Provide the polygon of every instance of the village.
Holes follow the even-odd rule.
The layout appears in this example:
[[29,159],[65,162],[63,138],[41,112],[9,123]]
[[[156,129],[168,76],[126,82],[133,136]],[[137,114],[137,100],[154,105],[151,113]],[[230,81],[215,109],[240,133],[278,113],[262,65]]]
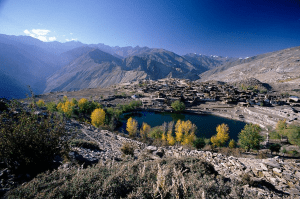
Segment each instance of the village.
[[171,104],[178,100],[184,102],[186,108],[185,112],[200,114],[212,114],[249,123],[253,123],[258,124],[262,127],[273,126],[280,120],[286,119],[287,123],[300,122],[300,116],[298,112],[300,111],[300,101],[298,96],[287,96],[271,91],[258,92],[259,90],[251,88],[243,90],[237,86],[219,82],[200,82],[183,79],[165,78],[157,81],[151,80],[144,80],[128,83],[119,84],[114,88],[117,94],[109,96],[101,101],[107,106],[114,106],[121,101],[117,98],[125,100],[140,100],[142,103],[142,108],[147,110],[172,112]]

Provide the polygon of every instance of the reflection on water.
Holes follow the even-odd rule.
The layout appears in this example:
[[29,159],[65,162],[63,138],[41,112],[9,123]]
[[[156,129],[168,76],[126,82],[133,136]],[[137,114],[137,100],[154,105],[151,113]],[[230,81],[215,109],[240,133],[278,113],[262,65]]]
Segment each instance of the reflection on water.
[[204,115],[190,114],[170,113],[164,112],[166,113],[162,113],[143,111],[139,111],[141,112],[126,113],[121,116],[122,126],[119,130],[125,132],[126,132],[126,123],[128,118],[132,117],[138,121],[139,128],[141,127],[143,122],[147,123],[152,127],[161,125],[165,122],[169,122],[172,121],[176,122],[180,119],[185,121],[189,120],[197,126],[196,136],[199,136],[209,138],[215,134],[216,134],[216,128],[219,124],[226,123],[229,127],[229,131],[230,139],[234,139],[237,140],[238,133],[242,130],[246,123],[240,121],[232,120],[212,115]]

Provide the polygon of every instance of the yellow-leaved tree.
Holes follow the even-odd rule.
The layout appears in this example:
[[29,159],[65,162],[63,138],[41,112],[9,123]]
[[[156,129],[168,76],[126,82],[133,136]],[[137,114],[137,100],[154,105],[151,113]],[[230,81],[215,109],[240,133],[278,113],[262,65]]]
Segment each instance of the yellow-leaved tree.
[[181,142],[183,139],[183,125],[184,121],[178,120],[175,126],[175,130],[176,140],[177,142]]
[[146,140],[148,136],[148,134],[151,129],[150,125],[148,125],[148,124],[143,122],[142,126],[140,130],[140,135],[143,140]]
[[219,147],[224,146],[224,145],[229,139],[229,129],[228,125],[223,123],[223,124],[217,126],[216,131],[217,131],[217,135],[211,137],[211,141],[214,147],[215,146]]
[[135,137],[138,129],[138,124],[136,120],[131,117],[130,117],[127,122],[126,130],[128,131],[130,137]]
[[173,121],[169,122],[168,127],[168,129],[166,139],[169,145],[173,146],[176,142],[176,141],[173,135],[172,136],[173,132],[174,123]]
[[193,143],[196,137],[195,134],[196,126],[189,121],[184,121],[178,120],[175,126],[176,141],[181,143],[183,145],[189,145]]
[[104,109],[98,108],[94,110],[91,115],[91,119],[92,125],[97,126],[95,127],[99,127],[99,126],[104,124],[105,118],[105,111],[103,110]]

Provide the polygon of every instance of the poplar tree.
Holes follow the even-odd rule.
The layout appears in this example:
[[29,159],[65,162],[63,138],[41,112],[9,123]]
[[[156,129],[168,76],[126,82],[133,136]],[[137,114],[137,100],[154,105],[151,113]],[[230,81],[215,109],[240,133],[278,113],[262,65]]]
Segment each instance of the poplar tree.
[[127,122],[127,125],[126,129],[128,132],[130,137],[135,137],[138,129],[138,124],[136,120],[131,117],[130,117]]

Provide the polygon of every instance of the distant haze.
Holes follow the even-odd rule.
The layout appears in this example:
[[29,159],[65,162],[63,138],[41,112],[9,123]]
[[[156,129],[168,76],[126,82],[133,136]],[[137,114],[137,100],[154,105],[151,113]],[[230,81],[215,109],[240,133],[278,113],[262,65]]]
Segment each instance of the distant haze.
[[65,42],[74,40],[89,44],[96,44],[101,43],[111,46],[146,46],[150,48],[162,48],[180,55],[191,53],[245,58],[264,53],[271,52],[300,45],[300,8],[298,0],[275,0],[271,1],[251,0],[214,0],[163,1],[155,0],[133,0],[129,1],[117,0],[102,1],[96,0],[83,1],[77,0],[52,1],[48,0],[39,1],[35,0],[17,1],[0,1],[0,33],[8,35],[25,35],[35,37],[42,41],[54,41]]

